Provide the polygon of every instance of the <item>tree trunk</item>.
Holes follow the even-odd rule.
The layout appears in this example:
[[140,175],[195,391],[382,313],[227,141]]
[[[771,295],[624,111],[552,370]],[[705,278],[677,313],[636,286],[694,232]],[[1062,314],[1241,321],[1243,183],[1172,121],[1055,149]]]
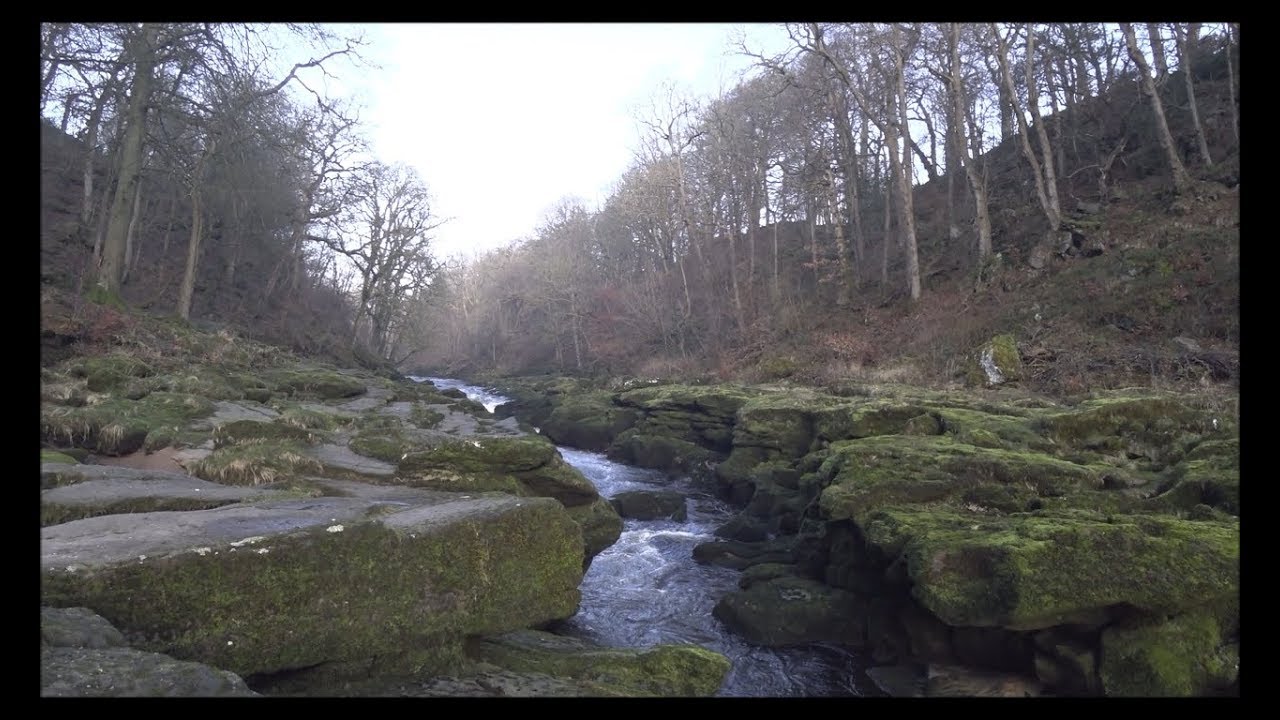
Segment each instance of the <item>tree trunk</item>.
[[97,274],[97,286],[109,294],[118,294],[124,267],[124,257],[130,211],[138,187],[141,168],[147,108],[150,95],[153,68],[155,64],[155,44],[158,38],[158,27],[149,23],[143,25],[140,37],[135,37],[133,52],[136,67],[127,110],[125,131],[120,153],[118,181],[110,215],[110,220],[103,246],[102,261]]
[[840,283],[836,301],[837,306],[844,306],[850,301],[852,294],[852,276],[847,245],[845,240],[843,228],[844,221],[838,208],[837,195],[834,173],[829,166],[826,171],[826,179],[828,211],[832,226],[837,255],[840,278]]
[[127,283],[128,277],[131,267],[131,258],[136,257],[133,251],[133,244],[137,222],[140,212],[140,203],[142,196],[141,188],[135,195],[126,235],[125,265],[122,272],[121,285]]
[[975,165],[981,153],[977,145],[977,128],[972,123],[972,115],[968,110],[968,100],[966,96],[960,64],[959,51],[959,25],[952,22],[949,35],[950,78],[953,112],[959,122],[970,121],[968,132],[975,159],[970,159],[968,150],[961,143],[957,148],[959,162],[969,182],[974,198],[977,218],[978,240],[978,257],[980,263],[992,254],[991,228],[987,196],[984,177],[980,175]]
[[177,310],[180,318],[189,322],[202,234],[203,215],[201,194],[198,188],[191,195],[192,214],[191,231],[184,274],[180,287],[179,298]]
[[[1042,173],[1041,166],[1030,143],[1029,130],[1020,107],[1015,107],[1015,116],[1018,124],[1020,144],[1024,155],[1031,167],[1038,198],[1052,231],[1058,231],[1062,219],[1056,201],[1056,189],[1051,197],[1046,188],[1045,177]],[[999,31],[992,24],[991,31],[997,42],[997,58],[1003,81],[1002,86],[1010,96],[1017,98],[1008,56],[1009,49],[1006,43],[999,35]],[[1042,146],[1047,152],[1049,144],[1045,141]],[[1031,60],[1029,56],[1027,63],[1030,67]]]
[[1193,72],[1201,25],[1200,23],[1188,23],[1184,29],[1175,23],[1174,30],[1180,56],[1187,93],[1189,108],[1198,143],[1198,147],[1203,165],[1208,168],[1213,163],[1208,146],[1206,135],[1200,120],[1193,82]]
[[1147,28],[1150,44],[1152,48],[1157,84],[1163,83],[1168,74],[1168,65],[1163,40],[1158,23],[1147,23]]
[[[892,191],[890,187],[896,180],[896,169],[892,162],[889,162],[888,177],[883,190],[884,204],[882,253],[881,272],[881,286],[882,292],[887,292],[889,285],[888,271],[889,259],[889,253],[892,242]],[[886,135],[886,149],[888,154],[889,139]]]
[[96,147],[101,117],[105,107],[108,91],[105,87],[103,92],[95,102],[87,121],[86,130],[86,141],[85,157],[83,165],[83,201],[81,213],[81,221],[87,229],[92,216],[95,160],[97,155]]
[[1239,144],[1239,123],[1235,97],[1235,81],[1234,64],[1232,57],[1234,43],[1230,23],[1228,25],[1226,51],[1226,55],[1228,75],[1228,87],[1229,105],[1232,123],[1233,136],[1237,145]]
[[[912,301],[918,301],[921,294],[921,283],[914,221],[913,198],[913,188],[908,155],[906,164],[900,166],[899,178],[900,214],[909,290]],[[908,142],[910,140],[905,82],[905,51],[900,43],[898,28],[895,23],[892,34],[895,48],[896,80],[900,125],[898,130]],[[896,141],[890,144],[891,161],[895,161]],[[905,156],[907,149],[905,141],[903,149]]]
[[1191,185],[1191,180],[1180,158],[1168,127],[1161,100],[1148,64],[1138,45],[1132,24],[1119,23],[1125,36],[1130,56],[1138,66],[1142,86],[1151,103],[1156,122],[1158,139],[1166,154],[1171,170],[1175,187],[1180,193]]
[[203,228],[203,176],[204,164],[216,149],[217,141],[216,137],[207,139],[205,148],[195,166],[191,181],[192,224],[184,275],[180,287],[178,313],[183,320],[189,320],[193,294],[197,275]]
[[1061,211],[1056,176],[1053,149],[1045,126],[1046,122],[1040,115],[1038,103],[1039,91],[1035,82],[1035,34],[1030,22],[1027,26],[1027,55],[1025,63],[1025,79],[1028,90],[1028,108],[1032,118],[1041,147],[1041,152],[1043,160],[1044,184],[1055,221],[1052,228],[1057,231],[1061,221]]

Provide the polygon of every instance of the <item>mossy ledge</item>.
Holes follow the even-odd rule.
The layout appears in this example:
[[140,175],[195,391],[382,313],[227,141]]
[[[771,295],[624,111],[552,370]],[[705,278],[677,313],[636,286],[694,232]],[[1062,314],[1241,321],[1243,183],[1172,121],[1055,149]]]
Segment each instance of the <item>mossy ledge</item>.
[[376,657],[388,672],[400,657],[406,665],[393,668],[407,675],[444,674],[456,669],[465,635],[508,632],[571,616],[577,609],[582,568],[582,533],[559,504],[549,499],[491,495],[467,500],[442,495],[442,501],[364,520],[374,502],[349,498],[323,498],[183,513],[180,521],[168,513],[92,518],[45,529],[42,538],[42,603],[57,607],[91,607],[122,631],[134,647],[202,662],[246,676],[337,663],[361,663]]

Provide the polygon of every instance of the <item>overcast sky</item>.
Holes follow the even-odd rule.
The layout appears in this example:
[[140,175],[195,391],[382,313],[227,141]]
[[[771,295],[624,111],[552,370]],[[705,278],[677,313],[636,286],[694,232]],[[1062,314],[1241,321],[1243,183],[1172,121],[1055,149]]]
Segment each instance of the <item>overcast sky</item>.
[[745,31],[749,46],[774,51],[786,47],[785,30],[774,25],[671,24],[394,24],[363,27],[371,46],[362,52],[382,70],[363,72],[354,84],[376,157],[385,162],[403,162],[416,168],[431,189],[438,215],[454,218],[436,233],[439,256],[488,250],[533,233],[546,211],[562,197],[579,196],[594,208],[628,167],[638,142],[636,114],[665,80],[675,81],[701,98],[734,86],[738,72],[750,65],[750,59],[733,53],[734,30]]

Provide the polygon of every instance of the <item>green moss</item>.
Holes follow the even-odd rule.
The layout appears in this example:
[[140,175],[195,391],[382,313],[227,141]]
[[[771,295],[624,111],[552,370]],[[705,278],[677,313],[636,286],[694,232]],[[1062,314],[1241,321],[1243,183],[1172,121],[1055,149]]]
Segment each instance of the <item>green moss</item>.
[[558,405],[540,425],[541,431],[556,443],[592,451],[604,451],[623,432],[634,426],[638,418],[635,410],[613,406],[611,395],[601,392],[594,392],[585,395],[568,398]]
[[41,413],[41,435],[44,442],[85,448],[109,455],[125,455],[142,448],[149,433],[159,427],[184,426],[192,420],[211,415],[214,409],[209,400],[191,395],[155,391],[137,402],[119,398],[109,398],[99,403],[79,408],[43,407]]
[[126,384],[133,379],[148,377],[155,371],[147,364],[130,356],[122,354],[109,354],[107,355],[78,358],[67,363],[68,374],[74,378],[86,378],[87,388],[94,392],[107,392]]
[[761,376],[766,379],[780,379],[792,376],[798,369],[798,365],[794,358],[788,357],[774,356],[760,360],[756,367]]
[[502,632],[572,616],[578,604],[582,564],[581,538],[577,527],[555,501],[532,499],[441,523],[418,523],[403,527],[389,525],[401,512],[380,521],[345,523],[343,532],[326,532],[324,526],[273,537],[253,547],[262,552],[231,552],[224,546],[204,555],[192,552],[74,573],[54,568],[42,574],[42,602],[53,607],[89,606],[122,631],[133,647],[207,663],[245,676],[313,666],[321,663],[380,659],[380,670],[429,675],[455,671],[463,636]]
[[819,470],[819,475],[830,484],[821,492],[820,507],[829,520],[852,519],[860,521],[876,508],[892,504],[938,502],[983,484],[1015,485],[1040,495],[1059,495],[1099,487],[1102,479],[1097,471],[1036,453],[980,448],[958,443],[948,437],[896,435],[875,437],[832,444],[830,456]]
[[348,444],[351,450],[362,455],[391,463],[398,463],[405,454],[412,446],[399,431],[389,430],[362,431],[352,438]]
[[663,435],[654,435],[642,434],[635,428],[621,434],[609,448],[608,456],[612,459],[645,468],[690,472],[703,470],[707,464],[713,461],[716,457],[713,453],[698,445],[688,441]]
[[584,557],[587,562],[592,558],[615,543],[620,536],[624,524],[622,519],[608,500],[598,497],[593,502],[582,504],[567,508],[568,513],[581,528],[584,547]]
[[436,427],[444,418],[444,414],[431,409],[422,403],[418,402],[413,405],[410,414],[410,421],[415,425],[423,429],[430,429]]
[[732,666],[725,656],[694,645],[660,645],[643,649],[603,648],[546,633],[524,631],[479,641],[473,645],[472,652],[485,661],[516,672],[535,672],[590,681],[621,691],[628,695],[689,696],[707,696],[716,694]]
[[272,383],[277,391],[293,396],[314,396],[323,399],[336,399],[352,397],[365,393],[367,387],[365,383],[355,378],[332,371],[317,369],[277,369],[264,373],[264,379]]
[[1121,396],[1088,400],[1072,411],[1049,416],[1044,420],[1048,436],[1060,444],[1105,452],[1123,452],[1161,462],[1177,461],[1192,445],[1215,436],[1223,436],[1228,431],[1226,423],[1219,422],[1219,429],[1214,429],[1212,414],[1169,397],[1127,397]]
[[1109,517],[1082,511],[1026,514],[1001,517],[929,508],[886,508],[873,514],[862,524],[868,543],[888,558],[904,555],[916,599],[950,626],[1002,626],[1014,629],[1035,629],[1061,624],[1122,603],[1149,613],[1171,612],[1239,595],[1239,526],[1234,524],[1193,522],[1158,516]]
[[314,444],[320,440],[316,433],[283,423],[248,420],[238,420],[218,425],[213,434],[216,449],[230,445],[266,442],[282,442],[306,444]]
[[188,468],[192,475],[209,481],[232,485],[259,485],[281,481],[308,474],[320,474],[323,468],[320,462],[305,454],[301,443],[276,440],[227,445],[216,450],[210,455],[191,464]]
[[194,365],[186,368],[181,372],[158,377],[153,380],[153,388],[170,392],[178,392],[201,396],[215,400],[238,400],[245,397],[245,390],[236,383],[226,371],[208,366]]
[[1003,334],[996,336],[979,348],[970,362],[966,376],[970,385],[981,386],[991,386],[1019,380],[1023,377],[1023,364],[1013,335]]
[[55,463],[76,464],[80,463],[75,458],[63,453],[56,451],[41,449],[40,463]]
[[1224,646],[1217,620],[1210,612],[1195,611],[1160,622],[1110,627],[1103,632],[1100,674],[1104,690],[1108,696],[1179,697],[1201,695],[1225,688],[1235,681],[1238,671],[1238,654]]
[[42,501],[40,513],[41,526],[49,526],[86,518],[106,515],[168,511],[189,511],[209,509],[232,504],[238,501],[231,499],[225,499],[158,497],[134,498],[89,504],[59,504]]
[[399,462],[399,471],[401,475],[411,476],[426,470],[444,470],[467,473],[511,473],[535,469],[550,462],[557,454],[555,446],[545,438],[535,437],[488,437],[471,440],[452,440],[446,441],[428,450],[412,453]]

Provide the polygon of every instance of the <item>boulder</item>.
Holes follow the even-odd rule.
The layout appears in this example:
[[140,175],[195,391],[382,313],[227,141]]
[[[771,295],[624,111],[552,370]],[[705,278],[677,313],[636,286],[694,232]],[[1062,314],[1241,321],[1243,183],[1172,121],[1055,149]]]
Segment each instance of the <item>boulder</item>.
[[1123,624],[1107,628],[1102,634],[1099,674],[1104,691],[1109,696],[1127,696],[1158,697],[1202,695],[1226,691],[1237,681],[1239,662],[1238,646],[1224,641],[1220,621],[1212,613],[1196,610],[1164,621]]
[[904,557],[914,598],[943,621],[952,626],[999,626],[1015,630],[1034,630],[1072,622],[1105,621],[1111,608],[1123,605],[1151,614],[1174,612],[1208,602],[1227,602],[1239,595],[1239,525],[1229,523],[1181,520],[1173,517],[1152,515],[1108,516],[1072,511],[977,517],[962,512],[923,508],[889,508],[877,511],[862,525],[868,543],[888,558]]
[[91,607],[117,627],[136,648],[210,664],[244,676],[377,658],[385,670],[399,662],[405,672],[447,672],[459,663],[463,636],[509,631],[569,617],[577,610],[583,563],[582,532],[556,500],[495,495],[466,498],[436,492],[417,503],[391,504],[373,499],[328,497],[233,506],[181,513],[149,513],[95,517],[44,528],[41,541],[42,602],[53,607]]
[[814,642],[833,642],[862,647],[865,639],[862,603],[855,594],[805,578],[781,576],[770,580],[753,584],[747,589],[728,593],[714,606],[713,615],[750,643],[772,647],[796,646]]
[[102,617],[85,608],[41,608],[41,697],[83,697],[87,696],[142,697],[254,696],[241,678],[232,673],[194,662],[180,661],[164,655],[138,651],[126,647],[122,634]]
[[671,491],[653,491],[642,490],[621,492],[609,499],[621,517],[642,520],[670,519],[680,521],[687,520],[686,498],[682,493]]

